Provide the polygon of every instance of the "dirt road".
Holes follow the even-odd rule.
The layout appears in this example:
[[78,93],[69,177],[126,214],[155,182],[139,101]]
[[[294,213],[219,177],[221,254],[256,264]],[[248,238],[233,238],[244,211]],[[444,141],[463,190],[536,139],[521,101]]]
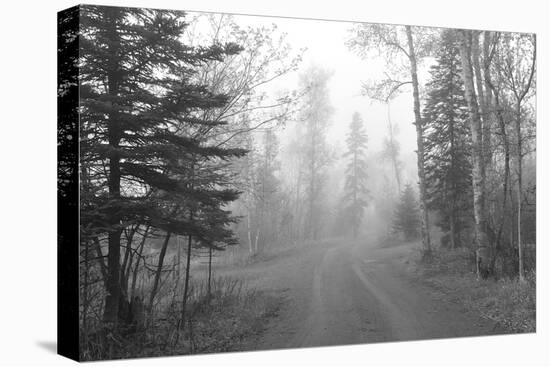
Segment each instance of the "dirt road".
[[406,269],[406,259],[414,249],[409,245],[385,248],[376,247],[373,240],[365,239],[360,241],[341,240],[327,241],[287,253],[282,257],[255,264],[247,271],[248,280],[259,288],[284,298],[285,302],[279,315],[271,323],[261,338],[255,342],[251,349],[266,349],[349,344],[482,335],[502,333],[493,323],[469,312],[460,305],[450,302],[445,295],[412,279]]

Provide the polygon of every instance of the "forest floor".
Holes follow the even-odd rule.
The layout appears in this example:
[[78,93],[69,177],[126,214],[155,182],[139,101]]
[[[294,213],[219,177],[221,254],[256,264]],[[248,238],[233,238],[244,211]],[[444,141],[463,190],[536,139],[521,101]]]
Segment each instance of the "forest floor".
[[230,267],[222,270],[223,275],[243,279],[250,288],[255,289],[271,299],[278,299],[280,304],[276,311],[269,314],[262,323],[262,331],[243,339],[236,350],[257,350],[413,340],[502,334],[513,332],[501,323],[486,317],[462,302],[440,286],[435,286],[423,278],[412,261],[418,248],[417,244],[402,244],[380,247],[376,239],[367,237],[356,241],[345,239],[324,240],[281,252],[278,256],[270,256],[242,267]]

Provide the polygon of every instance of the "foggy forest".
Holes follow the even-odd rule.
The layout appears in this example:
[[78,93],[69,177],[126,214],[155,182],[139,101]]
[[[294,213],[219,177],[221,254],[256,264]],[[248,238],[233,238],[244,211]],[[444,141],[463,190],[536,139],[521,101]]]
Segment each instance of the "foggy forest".
[[[62,101],[68,88],[78,88],[79,108],[60,113],[60,120],[79,119],[79,137],[61,133],[65,143],[79,143],[80,240],[79,285],[80,360],[90,360],[305,347],[531,332],[535,331],[536,168],[536,40],[533,34],[237,15],[83,5],[59,14],[58,55],[65,61],[59,77],[58,98]],[[59,195],[63,196],[70,169],[63,164],[71,158],[59,156]]]

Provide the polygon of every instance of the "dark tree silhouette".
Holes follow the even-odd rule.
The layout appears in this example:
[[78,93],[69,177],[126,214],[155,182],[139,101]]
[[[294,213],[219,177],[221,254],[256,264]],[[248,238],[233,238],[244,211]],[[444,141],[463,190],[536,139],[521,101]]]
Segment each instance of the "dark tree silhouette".
[[[104,321],[116,328],[119,320],[124,319],[127,301],[121,282],[121,234],[126,227],[133,224],[147,224],[166,232],[204,238],[206,243],[218,238],[212,234],[228,234],[220,230],[209,232],[211,221],[193,213],[210,213],[225,202],[236,199],[239,192],[217,187],[215,182],[192,184],[196,162],[223,160],[245,153],[240,149],[229,150],[206,145],[200,139],[201,127],[224,123],[199,118],[199,112],[206,109],[223,107],[227,100],[227,96],[210,93],[207,87],[192,82],[193,67],[210,60],[220,60],[225,56],[239,51],[238,47],[232,44],[198,48],[187,46],[181,42],[181,36],[186,27],[182,12],[95,6],[81,6],[80,10],[81,28],[80,36],[81,80],[81,146],[83,181],[82,222],[83,236],[90,239],[106,235],[108,243],[106,291]],[[228,222],[225,217],[218,222],[222,224]],[[181,206],[182,202],[188,203],[186,209]]]

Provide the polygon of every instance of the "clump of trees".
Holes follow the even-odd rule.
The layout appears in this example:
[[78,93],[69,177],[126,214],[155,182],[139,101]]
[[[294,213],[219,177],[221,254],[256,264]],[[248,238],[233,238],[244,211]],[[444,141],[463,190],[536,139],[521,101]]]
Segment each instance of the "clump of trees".
[[[140,296],[128,294],[129,277],[135,257],[134,239],[141,237],[143,242],[153,229],[164,237],[149,300],[150,309],[157,291],[167,247],[173,234],[188,237],[186,272],[182,311],[183,319],[189,280],[189,264],[192,246],[214,246],[233,243],[234,237],[227,225],[234,220],[224,206],[238,197],[239,192],[227,186],[228,174],[224,168],[228,161],[247,152],[242,149],[224,148],[209,143],[202,132],[227,122],[208,119],[201,112],[224,107],[229,99],[226,95],[211,92],[207,86],[193,81],[194,66],[221,59],[240,52],[240,46],[231,43],[198,48],[182,45],[180,38],[187,25],[179,13],[138,9],[91,6],[80,7],[81,30],[80,34],[81,162],[81,244],[87,263],[91,251],[95,252],[104,275],[105,293],[103,324],[108,329],[116,330],[131,322],[136,315],[131,312],[141,301]],[[84,296],[85,309],[88,298]]]
[[277,29],[240,30],[227,18],[220,17],[216,35],[200,39],[199,45],[186,41],[185,34],[192,27],[184,12],[130,8],[122,8],[85,5],[66,15],[80,20],[81,27],[76,34],[60,32],[67,50],[78,50],[80,109],[80,176],[81,234],[80,238],[81,336],[83,359],[117,357],[111,346],[113,342],[133,333],[156,328],[162,320],[171,319],[163,339],[163,349],[170,345],[177,347],[183,332],[192,333],[190,295],[192,291],[192,259],[204,254],[208,256],[208,301],[211,297],[212,259],[216,252],[239,242],[235,227],[241,217],[230,209],[248,187],[239,184],[238,164],[254,149],[242,144],[254,132],[266,129],[261,164],[255,164],[254,195],[253,209],[263,236],[270,218],[265,209],[276,200],[277,140],[267,127],[282,123],[292,114],[296,96],[294,92],[282,92],[275,101],[269,101],[260,87],[296,69],[301,56],[289,57],[290,49],[282,37],[272,40]]
[[[362,24],[355,26],[347,45],[362,57],[372,57],[375,52],[387,60],[388,66],[384,78],[365,84],[364,92],[371,98],[387,103],[406,86],[411,86],[417,141],[418,185],[424,255],[429,255],[431,248],[429,210],[438,216],[437,224],[444,232],[443,245],[451,247],[467,246],[477,253],[477,260],[486,276],[516,275],[523,279],[527,268],[534,268],[535,218],[535,114],[534,102],[536,74],[536,44],[534,35],[484,31],[427,29],[419,27]],[[418,66],[430,58],[435,58],[430,79],[424,86],[418,79]]]

